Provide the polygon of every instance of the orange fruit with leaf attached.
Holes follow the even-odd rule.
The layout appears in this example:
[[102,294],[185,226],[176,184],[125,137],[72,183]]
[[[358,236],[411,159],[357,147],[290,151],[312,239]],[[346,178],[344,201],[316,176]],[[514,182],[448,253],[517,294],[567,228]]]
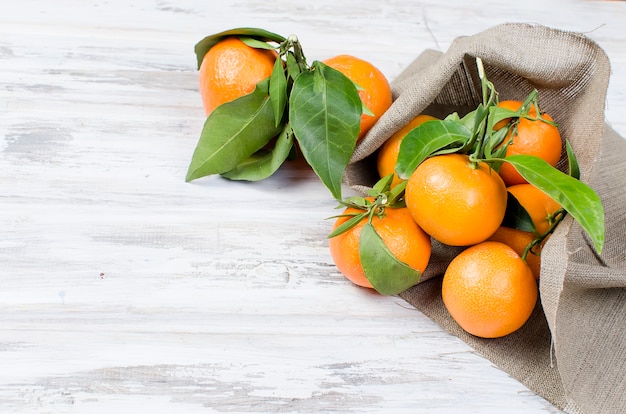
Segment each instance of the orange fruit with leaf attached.
[[[556,166],[562,154],[562,141],[558,128],[554,123],[552,117],[546,113],[541,113],[541,119],[530,119],[523,117],[513,121],[509,132],[504,140],[504,143],[510,142],[506,151],[506,156],[515,155],[531,155],[536,156],[542,159],[552,166]],[[507,186],[524,183],[527,182],[516,170],[512,165],[505,162],[500,168],[499,173]],[[521,108],[522,102],[517,101],[504,101],[497,104],[508,109],[515,110]],[[537,117],[537,113],[534,105],[529,111],[529,116],[533,117]],[[499,124],[496,124],[496,130]]]
[[[524,103],[516,100],[506,100],[498,102],[497,106],[512,111],[518,111]],[[498,130],[504,127],[509,123],[514,120],[511,118],[506,118],[499,121],[494,125],[493,129]],[[536,117],[536,106],[532,105],[528,110],[528,115],[532,117]]]
[[513,333],[523,326],[532,314],[538,298],[538,290],[537,283],[529,267],[512,248],[500,242],[486,241],[470,247],[457,255],[451,262],[445,271],[442,284],[442,298],[446,309],[459,326],[472,335],[485,338],[497,338]]
[[[534,241],[536,236],[531,232],[509,227],[501,226],[487,240],[500,242],[505,244],[512,248],[520,257],[522,257],[526,248]],[[531,251],[529,250],[525,258],[527,264],[531,270],[536,280],[538,280],[540,276],[541,258],[540,260],[541,245],[537,245]]]
[[[374,216],[372,222],[374,228],[392,254],[399,260],[414,269],[423,272],[428,264],[431,252],[431,242],[429,237],[413,220],[407,208],[385,208],[383,217]],[[363,218],[356,226],[345,232],[329,239],[329,244],[331,256],[339,271],[348,279],[357,285],[368,288],[372,288],[363,268],[359,254],[360,238],[361,230],[367,222],[367,218]],[[349,207],[341,214],[358,214],[364,211]],[[334,227],[335,229],[349,219],[349,217],[339,217],[336,221]],[[388,277],[394,277],[391,273]]]
[[507,198],[506,187],[499,175],[484,162],[471,162],[468,156],[455,153],[430,157],[421,163],[409,177],[405,193],[406,205],[417,224],[435,239],[445,244],[455,246],[469,246],[485,240],[494,233],[501,224],[506,210]]
[[392,94],[390,86],[386,77],[379,69],[369,62],[359,58],[349,55],[338,55],[322,61],[330,67],[339,71],[357,85],[358,93],[363,104],[373,115],[363,113],[361,117],[360,130],[358,137],[360,139],[366,134],[382,115],[391,105],[392,101]]
[[211,47],[203,58],[199,71],[199,78],[200,90],[205,111],[207,115],[220,105],[229,102],[252,92],[258,83],[271,75],[274,64],[278,56],[273,50],[259,49],[248,46],[237,37],[228,37]]
[[519,184],[508,187],[507,191],[513,195],[523,208],[527,211],[531,218],[538,234],[544,234],[553,224],[556,212],[561,208],[560,204],[538,188],[533,185],[528,184]]
[[403,181],[395,172],[395,169],[402,141],[408,133],[418,126],[427,121],[438,119],[430,115],[420,114],[395,133],[379,148],[377,156],[377,170],[381,178],[393,173],[394,175],[391,186],[392,188]]

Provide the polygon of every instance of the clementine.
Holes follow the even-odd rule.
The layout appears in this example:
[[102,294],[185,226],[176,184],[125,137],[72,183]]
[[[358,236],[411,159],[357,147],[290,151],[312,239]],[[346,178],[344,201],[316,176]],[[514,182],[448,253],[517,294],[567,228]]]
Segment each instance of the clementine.
[[220,105],[252,92],[258,83],[271,75],[274,64],[278,55],[275,51],[271,50],[252,48],[236,37],[228,37],[216,44],[207,52],[202,61],[199,71],[200,90],[205,111],[207,115]]
[[[536,236],[531,232],[513,228],[502,226],[497,229],[495,233],[486,240],[491,241],[497,241],[505,244],[512,248],[521,257],[522,257],[526,248],[534,241]],[[540,268],[541,262],[540,257],[541,245],[536,245],[533,250],[528,252],[525,258],[526,262],[536,279],[538,280],[540,276]]]
[[449,265],[444,275],[442,287],[442,298],[445,306],[451,316],[464,330],[473,335],[485,338],[497,338],[513,333],[524,325],[534,310],[538,296],[537,283],[529,267],[512,248],[500,242],[487,241],[468,248],[455,257]]
[[[507,146],[506,156],[522,154],[527,155],[533,155],[543,159],[551,165],[555,167],[561,157],[562,149],[562,142],[558,128],[554,124],[543,121],[546,120],[552,122],[552,117],[546,113],[542,113],[541,116],[544,120],[540,119],[534,120],[523,117],[514,122],[504,142],[512,142]],[[507,186],[518,184],[528,182],[517,172],[513,166],[507,163],[503,163],[499,171],[500,174]],[[502,101],[498,105],[517,111],[523,102],[516,101]],[[529,110],[529,116],[536,117],[537,112],[534,106]]]
[[409,177],[405,193],[405,202],[413,218],[422,229],[442,243],[455,246],[466,246],[475,244],[485,240],[495,232],[503,220],[506,208],[507,198],[506,188],[500,176],[484,162],[471,163],[468,156],[455,153],[430,157],[421,163]]
[[[414,269],[423,272],[429,262],[431,251],[431,244],[429,236],[413,221],[409,212],[406,208],[386,208],[383,217],[374,216],[372,222],[374,228],[392,254],[398,259]],[[338,269],[344,276],[357,285],[369,288],[373,288],[364,272],[359,255],[360,237],[361,230],[367,221],[365,217],[361,222],[346,232],[329,239],[329,245],[332,258]],[[333,228],[336,228],[350,218],[348,217],[338,217]],[[342,214],[360,213],[364,211],[349,207]]]

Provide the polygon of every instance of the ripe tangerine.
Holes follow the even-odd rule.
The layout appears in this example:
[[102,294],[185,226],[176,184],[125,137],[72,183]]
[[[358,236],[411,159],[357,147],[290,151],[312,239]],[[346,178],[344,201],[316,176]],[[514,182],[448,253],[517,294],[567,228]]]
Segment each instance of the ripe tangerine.
[[469,246],[485,240],[495,232],[503,220],[506,208],[507,198],[506,187],[498,174],[483,162],[473,163],[466,154],[445,154],[428,158],[420,164],[408,179],[405,195],[406,204],[413,218],[422,229],[442,243],[454,246]]
[[[385,208],[384,217],[374,216],[372,222],[374,228],[392,254],[398,259],[414,269],[423,272],[428,264],[431,252],[431,242],[429,237],[413,220],[407,208]],[[332,258],[338,269],[344,276],[357,285],[369,288],[373,287],[367,278],[361,263],[359,252],[361,230],[367,221],[365,217],[361,222],[346,232],[329,239],[329,245]],[[336,228],[350,218],[348,217],[338,217],[333,228]],[[362,210],[349,207],[342,214],[362,213]]]
[[521,328],[529,318],[533,311],[538,297],[537,283],[529,267],[511,247],[499,242],[487,241],[468,248],[455,257],[449,265],[444,275],[442,287],[442,298],[445,306],[452,317],[464,330],[473,335],[485,338],[495,338],[507,335]]
[[199,71],[200,90],[205,111],[207,115],[220,105],[252,92],[258,83],[271,75],[274,64],[278,55],[275,51],[250,47],[236,37],[228,37],[211,47],[203,58]]

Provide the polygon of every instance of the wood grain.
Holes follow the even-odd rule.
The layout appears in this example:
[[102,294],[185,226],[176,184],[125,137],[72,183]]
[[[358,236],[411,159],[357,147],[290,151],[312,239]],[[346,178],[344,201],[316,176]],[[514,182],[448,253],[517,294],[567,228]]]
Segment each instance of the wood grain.
[[253,26],[299,37],[310,61],[345,52],[371,60],[392,80],[425,48],[445,50],[453,39],[508,21],[528,21],[586,33],[607,51],[614,71],[607,97],[607,120],[625,137],[626,54],[623,49],[626,2],[569,1],[498,4],[486,1],[414,2],[360,0],[301,2],[288,0],[224,2],[146,0],[72,1],[25,0],[0,5],[0,413],[199,412],[465,412],[498,413],[559,412],[554,408],[397,297],[382,297],[349,284],[335,269],[326,244],[336,203],[303,163],[289,163],[270,179],[257,183],[236,183],[213,176],[185,184],[185,172],[204,120],[198,90],[193,45],[205,35],[233,27]]

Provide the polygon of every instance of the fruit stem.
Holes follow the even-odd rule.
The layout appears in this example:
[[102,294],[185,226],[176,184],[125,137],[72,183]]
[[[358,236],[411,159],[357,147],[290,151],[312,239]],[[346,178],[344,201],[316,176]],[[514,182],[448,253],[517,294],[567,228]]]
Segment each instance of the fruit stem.
[[479,77],[481,82],[482,96],[482,103],[478,105],[476,113],[479,117],[474,124],[473,136],[476,140],[474,145],[475,151],[471,154],[470,158],[474,163],[486,159],[485,147],[491,138],[492,129],[489,125],[489,118],[490,112],[489,108],[496,105],[498,96],[494,84],[487,79],[482,60],[477,56],[476,61]]
[[527,254],[533,250],[537,245],[541,245],[547,238],[550,235],[554,232],[558,224],[563,220],[567,213],[565,209],[559,208],[552,216],[550,222],[550,226],[548,230],[542,234],[537,236],[532,242],[527,245],[522,255],[522,259],[526,260]]
[[294,56],[300,68],[301,72],[309,70],[309,66],[307,62],[301,45],[296,35],[292,34],[288,36],[286,41],[287,47],[285,48],[293,47]]

